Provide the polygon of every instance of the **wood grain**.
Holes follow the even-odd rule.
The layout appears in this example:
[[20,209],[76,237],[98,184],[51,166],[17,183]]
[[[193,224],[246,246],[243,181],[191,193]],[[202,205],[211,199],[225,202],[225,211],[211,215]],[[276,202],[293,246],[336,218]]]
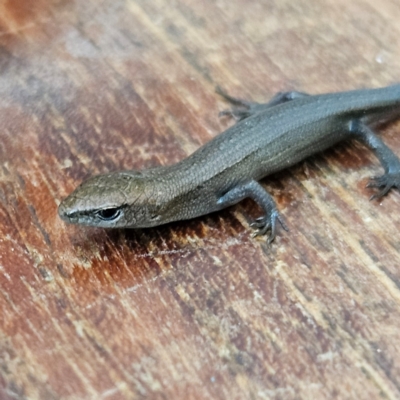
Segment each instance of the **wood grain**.
[[[218,84],[234,95],[263,102],[278,91],[294,89],[314,93],[381,86],[400,81],[400,4],[393,0],[318,1],[224,0],[202,2],[194,0],[85,0],[0,0],[0,8],[0,335],[1,399],[400,399],[400,215],[400,194],[394,191],[380,202],[367,200],[373,192],[365,187],[369,177],[381,173],[376,160],[368,149],[353,143],[343,144],[263,182],[274,196],[291,232],[282,232],[270,248],[262,239],[252,239],[248,223],[260,212],[251,200],[211,216],[140,231],[108,231],[67,226],[57,216],[57,204],[84,179],[95,174],[122,169],[137,169],[177,162],[230,125],[230,121],[216,117],[227,105],[213,92]],[[400,155],[400,122],[381,130],[383,139]]]

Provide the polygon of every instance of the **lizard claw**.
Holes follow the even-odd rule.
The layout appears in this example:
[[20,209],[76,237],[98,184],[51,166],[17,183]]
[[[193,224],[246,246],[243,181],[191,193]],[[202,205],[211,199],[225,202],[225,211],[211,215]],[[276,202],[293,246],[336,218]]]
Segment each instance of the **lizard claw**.
[[228,116],[232,117],[237,121],[239,121],[248,117],[252,114],[249,113],[249,111],[244,110],[228,109],[226,110],[224,110],[219,113],[219,117],[224,116]]
[[278,211],[274,211],[269,215],[265,215],[258,218],[254,222],[249,225],[257,229],[252,235],[252,237],[263,235],[270,231],[270,233],[268,236],[268,241],[269,245],[275,238],[276,234],[276,221],[278,221],[286,232],[288,228]]
[[400,173],[387,173],[383,175],[376,177],[372,177],[370,181],[366,187],[371,188],[383,188],[379,192],[371,196],[370,200],[378,199],[384,196],[389,192],[392,187],[399,189],[400,187]]

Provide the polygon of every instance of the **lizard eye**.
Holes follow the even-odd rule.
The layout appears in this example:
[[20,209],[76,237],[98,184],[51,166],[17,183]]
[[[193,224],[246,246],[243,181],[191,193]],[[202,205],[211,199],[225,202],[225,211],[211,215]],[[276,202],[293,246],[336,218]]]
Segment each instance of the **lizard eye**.
[[107,208],[109,209],[105,209],[101,210],[96,213],[101,220],[107,221],[111,221],[115,220],[120,217],[121,213],[121,210],[118,208]]

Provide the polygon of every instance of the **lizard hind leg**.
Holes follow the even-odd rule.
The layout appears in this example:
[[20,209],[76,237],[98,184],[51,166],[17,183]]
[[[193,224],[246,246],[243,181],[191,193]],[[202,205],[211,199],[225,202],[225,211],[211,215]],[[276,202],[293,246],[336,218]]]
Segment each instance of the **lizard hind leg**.
[[279,92],[271,98],[270,102],[264,103],[260,103],[248,101],[238,98],[233,97],[226,93],[221,87],[217,86],[215,91],[230,103],[239,108],[236,108],[224,110],[219,113],[219,116],[229,116],[233,117],[236,121],[240,121],[266,109],[289,101],[310,96],[306,93],[293,91],[289,92]]
[[400,160],[384,142],[366,125],[358,121],[352,121],[350,124],[350,131],[354,136],[357,139],[371,148],[371,149],[379,160],[384,169],[384,174],[381,176],[371,178],[370,182],[368,183],[367,187],[381,189],[378,193],[374,194],[370,199],[378,199],[384,196],[393,188],[400,189]]

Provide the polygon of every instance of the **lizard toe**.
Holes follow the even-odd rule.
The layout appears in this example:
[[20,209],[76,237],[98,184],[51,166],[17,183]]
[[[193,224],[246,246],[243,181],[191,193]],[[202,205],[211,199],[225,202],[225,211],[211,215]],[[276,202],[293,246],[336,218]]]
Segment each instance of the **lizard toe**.
[[275,239],[276,233],[276,225],[277,220],[280,223],[284,230],[288,231],[287,225],[285,223],[279,212],[275,210],[269,215],[265,215],[258,218],[249,226],[253,227],[258,229],[252,234],[252,237],[260,236],[269,233],[267,240],[269,244]]

